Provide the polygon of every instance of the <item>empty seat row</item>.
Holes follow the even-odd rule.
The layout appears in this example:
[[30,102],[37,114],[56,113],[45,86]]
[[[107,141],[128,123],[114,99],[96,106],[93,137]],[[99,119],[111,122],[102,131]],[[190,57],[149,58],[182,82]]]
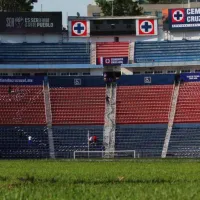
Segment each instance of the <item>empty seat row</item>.
[[89,64],[90,62],[90,43],[66,43],[64,44],[0,44],[0,63],[6,64],[7,63],[41,63],[56,63],[60,64],[64,63],[68,64]]
[[104,57],[128,57],[129,51],[129,42],[115,42],[117,43],[109,42],[100,42],[102,43],[98,42],[100,43],[96,43],[96,56],[97,58]]
[[[54,137],[55,149],[56,157],[59,158],[73,158],[74,154],[74,151],[100,151],[102,150],[103,140],[103,126],[54,126],[53,129]],[[88,146],[88,136],[95,136],[93,135],[97,136],[97,142],[96,144],[92,144]],[[79,157],[77,158],[86,158],[93,155],[88,155],[88,153],[80,153],[76,155]]]
[[[140,89],[138,93],[138,86],[119,86],[117,89],[117,109],[116,118],[117,124],[133,124],[140,123],[138,124],[151,123],[168,123],[168,118],[170,111],[170,105],[173,92],[173,85],[163,86],[159,85],[155,86],[139,86]],[[148,91],[148,93],[145,92]]]
[[17,124],[26,125],[46,125],[45,108],[43,90],[43,86],[31,86],[15,85],[11,86],[5,85],[0,87],[0,125],[12,124],[13,125]]
[[53,120],[53,124],[60,125],[71,124],[75,125],[76,124],[83,125],[92,124],[99,125],[103,125],[104,123],[105,101],[105,88],[97,87],[91,88],[85,87],[83,88],[51,88],[50,91],[51,104]]
[[149,42],[136,42],[135,45],[135,49],[134,56],[135,62],[141,63],[150,62],[169,62],[190,61],[199,61],[200,59],[199,52],[200,54],[200,42],[198,41],[170,41],[166,42],[166,41],[155,42],[151,42],[147,41]]

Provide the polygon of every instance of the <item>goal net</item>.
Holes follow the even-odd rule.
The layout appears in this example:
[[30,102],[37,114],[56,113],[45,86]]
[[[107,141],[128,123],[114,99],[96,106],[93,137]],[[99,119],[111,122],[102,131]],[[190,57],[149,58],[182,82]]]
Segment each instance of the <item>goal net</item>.
[[136,157],[136,153],[135,150],[125,150],[121,151],[74,151],[74,159],[94,159],[96,158],[103,159],[101,158],[105,159],[109,159],[109,158],[111,159],[118,158],[116,159],[120,158],[118,159],[125,158],[134,158]]

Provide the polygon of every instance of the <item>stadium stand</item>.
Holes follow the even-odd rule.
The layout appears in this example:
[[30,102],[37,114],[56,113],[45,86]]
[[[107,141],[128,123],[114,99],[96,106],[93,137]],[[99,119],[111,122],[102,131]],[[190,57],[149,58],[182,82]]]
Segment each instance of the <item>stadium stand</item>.
[[156,85],[152,86],[124,86],[118,87],[117,92],[117,124],[141,124],[162,123],[167,123],[170,109],[170,105],[172,94],[173,89],[173,85]]
[[[56,125],[104,125],[105,99],[105,87],[101,87],[103,82],[103,78],[99,79],[95,79],[95,77],[89,79],[85,77],[84,79],[76,79],[79,81],[84,82],[84,80],[90,80],[84,87],[68,85],[66,80],[74,82],[74,78],[68,79],[70,78],[63,78],[66,82],[66,84],[61,87],[51,85],[50,93],[53,119],[53,124]],[[99,80],[101,86],[97,87],[98,80]],[[59,83],[59,78],[56,78],[57,80]],[[96,80],[94,84],[92,80]]]
[[[160,157],[165,139],[171,104],[174,88],[175,75],[171,74],[165,75],[144,75],[122,76],[117,83],[116,116],[115,150],[135,150],[137,156],[144,157]],[[88,135],[96,135],[98,139],[98,144],[89,146],[89,151],[100,151],[103,145],[104,121],[105,114],[106,88],[102,77],[88,76],[83,77],[48,77],[52,118],[52,122],[53,140],[56,158],[72,158],[74,151],[88,151]],[[45,158],[49,157],[49,142],[48,129],[45,113],[45,104],[43,90],[43,78],[37,77],[29,77],[37,82],[14,83],[11,77],[2,77],[0,80],[0,135],[2,139],[0,142],[0,158]],[[200,127],[199,122],[200,115],[197,108],[199,107],[199,82],[186,82],[182,81],[180,85],[176,114],[167,156],[186,157],[198,157],[199,149],[198,144]],[[31,147],[28,141],[29,136],[33,137]],[[15,79],[18,81],[19,77],[12,77]],[[7,83],[8,79],[11,83]]]
[[91,88],[86,88],[51,88],[51,98],[53,118],[53,124],[69,124],[73,125],[78,124],[103,124],[104,117],[105,104],[104,106],[105,98],[105,88]]
[[199,90],[200,86],[200,82],[185,82],[180,85],[179,98],[178,96],[177,108],[175,118],[175,122],[178,123],[191,123],[200,122],[200,113],[198,109],[200,105],[199,99],[200,95],[200,91]]
[[0,125],[45,125],[46,122],[45,115],[44,99],[43,92],[43,86],[39,85],[29,86],[31,85],[13,85],[11,86],[12,90],[10,94],[9,91],[9,86],[7,85],[0,85]]
[[161,41],[157,42],[153,41],[144,41],[136,42],[135,44],[135,48],[134,59],[136,63],[155,62],[170,62],[191,61],[199,61],[200,59],[200,55],[199,57],[200,51],[200,41],[195,41],[197,40],[190,41],[181,40],[177,41]]
[[50,93],[52,110],[53,122],[53,134],[55,147],[55,151],[56,157],[72,158],[74,151],[88,151],[88,130],[90,135],[96,135],[98,139],[97,146],[90,146],[90,150],[101,150],[103,143],[103,127],[104,123],[105,101],[105,84],[102,77],[59,77],[49,77],[50,85]]
[[96,45],[96,55],[97,53],[96,57],[98,58],[103,57],[128,57],[129,47],[129,42],[97,42]]
[[[42,126],[0,126],[0,138],[1,136],[0,145],[0,158],[48,158],[49,156],[48,134],[47,133],[46,127]],[[28,137],[31,136],[32,138],[31,144],[28,143]]]
[[173,128],[172,133],[170,140],[168,152],[167,156],[170,157],[200,157],[200,148],[199,144],[200,136],[200,124],[190,123],[178,123],[180,124],[175,124]]
[[143,157],[157,157],[161,156],[162,149],[166,133],[171,101],[172,96],[174,87],[174,75],[152,75],[148,76],[144,75],[136,75],[132,76],[122,76],[118,83],[117,94],[117,106],[116,119],[117,123],[115,143],[115,150],[136,150],[136,155]]
[[115,142],[116,140],[115,146],[116,150],[135,150],[136,152],[136,156],[139,157],[160,157],[166,132],[167,126],[167,124],[147,124],[143,125],[140,124],[136,125],[118,125],[116,129],[116,135]]
[[90,64],[90,43],[81,42],[83,43],[76,42],[70,43],[71,42],[67,43],[60,44],[32,43],[25,43],[19,44],[1,43],[0,46],[0,63],[3,64],[10,64],[31,63],[35,64],[48,63],[53,64],[55,63],[60,64],[64,63],[69,64]]
[[[31,77],[27,78],[21,77],[1,77],[0,80],[0,138],[1,136],[0,145],[0,158],[45,158],[49,157],[48,137],[47,132],[46,126],[45,108],[43,90],[43,77]],[[31,138],[29,142],[29,137]]]
[[[53,129],[54,136],[55,152],[57,158],[73,158],[73,152],[76,151],[88,151],[88,132],[90,136],[97,136],[97,144],[95,145],[89,145],[89,150],[92,151],[101,151],[101,150],[103,143],[103,126],[83,126],[77,125],[79,126],[54,126]],[[83,155],[82,159],[84,157],[84,153]],[[88,156],[88,154],[85,155]]]

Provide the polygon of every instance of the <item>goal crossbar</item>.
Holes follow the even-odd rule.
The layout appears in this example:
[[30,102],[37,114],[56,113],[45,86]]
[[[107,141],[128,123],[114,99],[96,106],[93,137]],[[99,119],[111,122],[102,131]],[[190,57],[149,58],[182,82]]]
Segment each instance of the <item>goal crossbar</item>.
[[73,157],[74,159],[81,158],[136,158],[136,151],[134,150],[119,150],[117,151],[74,151],[73,153]]

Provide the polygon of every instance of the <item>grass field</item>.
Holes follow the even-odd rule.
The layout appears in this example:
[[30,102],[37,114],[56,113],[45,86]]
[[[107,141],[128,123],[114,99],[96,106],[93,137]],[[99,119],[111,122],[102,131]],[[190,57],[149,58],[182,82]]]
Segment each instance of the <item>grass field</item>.
[[125,200],[129,199],[133,200],[138,199],[142,200],[157,199],[174,199],[178,200],[193,199],[200,199],[200,160],[134,160],[102,162],[94,161],[90,162],[82,161],[62,161],[40,160],[12,161],[0,160],[0,200],[42,200],[46,199],[65,200],[86,200],[90,199],[99,200],[106,200],[113,199]]

